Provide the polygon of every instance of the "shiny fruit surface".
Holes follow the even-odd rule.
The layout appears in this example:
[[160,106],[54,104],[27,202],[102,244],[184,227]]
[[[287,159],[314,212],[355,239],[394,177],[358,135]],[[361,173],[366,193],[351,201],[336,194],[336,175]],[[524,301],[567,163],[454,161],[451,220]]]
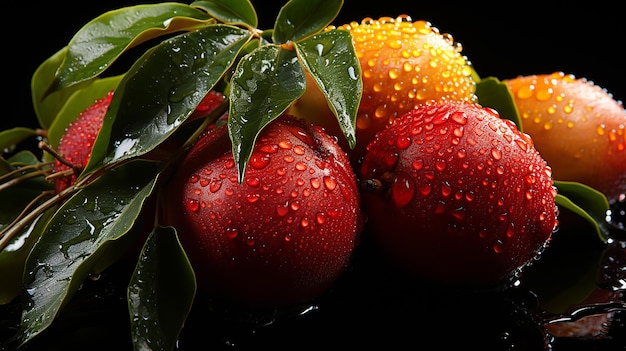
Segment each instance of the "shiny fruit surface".
[[239,184],[226,126],[220,126],[206,132],[193,147],[180,165],[167,188],[166,215],[168,223],[176,228],[180,239],[192,262],[200,287],[211,294],[239,303],[263,306],[286,306],[305,302],[322,294],[346,269],[358,240],[361,228],[360,199],[355,176],[345,153],[323,129],[287,115],[283,115],[266,127],[258,139],[247,169],[244,181]]
[[536,147],[553,169],[554,178],[558,180],[580,182],[603,192],[611,202],[617,201],[620,194],[626,193],[626,112],[621,101],[616,100],[609,92],[590,81],[560,72],[549,74],[521,76],[505,81],[512,93],[523,123],[524,131],[532,136]]
[[366,218],[366,230],[382,251],[402,268],[422,278],[445,284],[484,287],[506,283],[540,255],[549,242],[556,225],[555,190],[548,165],[534,147],[529,136],[519,132],[511,121],[500,118],[496,111],[473,103],[453,101],[426,104],[405,114],[378,134],[370,144],[360,170],[360,177],[363,187],[362,200]]
[[[475,101],[475,83],[471,76],[472,68],[468,59],[462,55],[462,46],[449,35],[441,33],[427,21],[413,21],[409,16],[400,16],[396,18],[382,17],[378,19],[366,18],[359,22],[347,23],[337,27],[351,32],[357,55],[361,65],[363,84],[363,93],[358,112],[356,123],[357,146],[349,152],[353,164],[359,161],[364,154],[367,143],[374,137],[375,133],[409,110],[429,100],[454,100]],[[347,146],[333,115],[328,107],[322,94],[312,80],[308,80],[305,94],[295,103],[290,112],[322,125],[333,134],[339,136],[345,150]]]
[[[79,172],[86,167],[91,155],[92,148],[98,134],[102,126],[104,117],[111,102],[113,95],[113,91],[110,91],[106,96],[99,99],[80,113],[76,120],[70,123],[60,140],[57,151],[64,159],[77,168],[74,172],[67,176],[54,178],[55,190],[59,192],[67,188],[75,183]],[[68,171],[72,168],[67,164],[55,158],[54,165],[54,173],[59,172]]]

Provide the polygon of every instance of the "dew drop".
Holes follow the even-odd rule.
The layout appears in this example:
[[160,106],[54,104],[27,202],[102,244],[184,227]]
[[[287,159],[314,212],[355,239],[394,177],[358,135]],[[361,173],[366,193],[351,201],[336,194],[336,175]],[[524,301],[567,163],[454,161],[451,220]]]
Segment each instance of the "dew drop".
[[199,210],[200,204],[199,206],[199,201],[195,199],[191,199],[187,198],[185,202],[185,205],[188,210],[192,212],[196,212]]
[[429,184],[426,184],[419,186],[419,193],[423,196],[428,196],[432,190],[432,188]]
[[288,205],[287,203],[283,204],[280,204],[276,205],[276,213],[278,217],[282,217],[286,215],[287,214],[289,210]]
[[214,180],[214,181],[210,183],[209,190],[210,192],[214,193],[218,191],[221,188],[222,182],[218,180]]
[[403,207],[410,203],[414,196],[415,192],[415,186],[411,178],[400,172],[394,179],[391,188],[391,194],[394,205],[398,208]]
[[316,221],[318,224],[322,224],[325,223],[326,219],[326,217],[324,213],[322,212],[318,212],[316,215]]
[[278,147],[280,147],[282,149],[291,149],[292,145],[290,141],[288,140],[281,140],[280,142],[279,140]]
[[315,189],[319,189],[321,185],[320,180],[317,178],[311,178],[310,182],[311,186]]
[[396,144],[400,149],[404,149],[408,148],[411,144],[411,139],[407,136],[402,136],[397,138]]
[[309,226],[310,223],[308,218],[304,217],[303,217],[300,222],[301,227],[305,228]]
[[255,187],[259,185],[260,183],[260,179],[257,177],[249,176],[251,177],[247,177],[245,181],[248,186]]
[[495,241],[493,245],[493,251],[496,253],[502,253],[504,246],[503,242],[499,239]]
[[268,165],[270,161],[268,154],[255,153],[251,155],[249,162],[250,166],[251,166],[256,169],[262,169]]
[[233,239],[237,237],[239,233],[239,230],[235,228],[227,228],[226,231],[226,237],[230,239]]
[[437,160],[435,163],[435,169],[440,172],[445,170],[446,168],[446,162],[443,160]]
[[306,163],[302,162],[297,162],[295,166],[295,169],[299,171],[303,171],[307,169],[307,167]]
[[261,197],[260,195],[255,193],[256,194],[250,194],[246,195],[246,198],[247,202],[252,203],[256,203]]
[[423,167],[424,163],[423,159],[419,158],[415,158],[417,159],[413,160],[412,165],[413,169],[414,169],[417,171],[421,170]]
[[462,221],[465,217],[466,213],[466,209],[463,207],[459,207],[451,212],[452,217],[453,217],[457,220]]
[[337,183],[335,180],[328,176],[325,176],[323,179],[324,184],[328,190],[334,190],[337,185]]
[[492,148],[491,150],[491,154],[494,159],[496,160],[500,160],[502,158],[502,154],[501,150],[500,150],[496,148]]

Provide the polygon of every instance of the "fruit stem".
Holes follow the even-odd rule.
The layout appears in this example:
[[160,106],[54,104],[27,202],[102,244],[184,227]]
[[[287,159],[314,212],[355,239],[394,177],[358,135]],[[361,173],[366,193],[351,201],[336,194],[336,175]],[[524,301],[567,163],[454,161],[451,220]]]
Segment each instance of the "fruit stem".
[[73,173],[78,174],[82,171],[82,168],[78,166],[73,164],[68,160],[66,159],[53,149],[50,145],[43,141],[42,140],[39,144],[39,148],[49,153],[56,159],[60,162],[73,170]]
[[50,163],[40,163],[40,164],[21,167],[7,173],[0,177],[0,181],[10,178],[19,173],[23,173],[25,171],[30,169],[34,169],[35,171],[27,173],[15,178],[13,178],[1,184],[0,185],[0,191],[4,190],[13,186],[14,186],[22,181],[29,179],[47,175],[50,171],[45,169],[41,167],[50,165]]
[[33,205],[46,196],[54,194],[54,190],[47,190],[49,191],[44,191],[32,200],[15,219],[15,220],[6,226],[4,230],[0,231],[0,251],[2,251],[15,236],[25,227],[46,210],[51,207],[61,198],[65,196],[66,192],[62,192],[52,197],[29,213],[28,212]]

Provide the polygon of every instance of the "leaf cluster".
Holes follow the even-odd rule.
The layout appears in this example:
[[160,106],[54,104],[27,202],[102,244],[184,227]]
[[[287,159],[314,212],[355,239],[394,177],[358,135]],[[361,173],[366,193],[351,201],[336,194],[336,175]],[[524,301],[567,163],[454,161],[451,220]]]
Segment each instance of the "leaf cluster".
[[[3,189],[0,194],[3,199],[20,198],[19,203],[4,200],[1,225],[3,245],[0,254],[1,303],[8,303],[20,295],[23,305],[20,331],[13,341],[17,346],[27,343],[49,327],[86,278],[101,272],[119,259],[145,228],[140,225],[147,218],[153,231],[146,240],[127,290],[133,343],[157,349],[172,349],[195,296],[195,277],[173,228],[159,227],[157,214],[146,209],[158,194],[155,190],[177,159],[207,126],[227,110],[229,133],[241,181],[258,134],[302,95],[306,87],[306,74],[310,75],[325,95],[351,145],[355,144],[354,123],[362,89],[360,68],[349,31],[325,30],[338,14],[343,1],[293,0],[283,5],[272,29],[260,30],[254,6],[247,0],[209,0],[187,4],[172,2],[131,6],[109,11],[90,21],[75,34],[67,45],[43,62],[34,73],[31,84],[33,106],[41,129],[15,128],[0,132],[0,142],[5,149],[37,135],[54,150],[67,127],[81,111],[109,91],[115,91],[87,165],[81,172],[75,185],[56,195],[46,177],[50,175],[52,156],[46,153],[42,162],[32,152],[24,151],[0,162]],[[224,105],[200,122],[186,120],[211,90],[222,92],[226,98]],[[174,151],[163,147],[164,141],[172,141],[178,146]]]

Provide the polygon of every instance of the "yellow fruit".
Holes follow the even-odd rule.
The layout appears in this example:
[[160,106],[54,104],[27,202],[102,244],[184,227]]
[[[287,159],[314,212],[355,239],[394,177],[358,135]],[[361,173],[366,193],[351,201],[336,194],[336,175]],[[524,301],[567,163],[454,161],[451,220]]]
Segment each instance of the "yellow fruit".
[[626,113],[622,102],[617,100],[605,89],[584,78],[577,78],[573,75],[560,72],[548,74],[522,76],[502,81],[507,84],[512,93],[526,133],[532,136],[536,147],[553,169],[553,176],[556,180],[581,182],[598,190],[605,194],[610,202],[616,201],[620,194],[626,193]]
[[[396,18],[384,17],[377,19],[365,18],[360,23],[353,22],[333,28],[349,30],[352,34],[357,56],[361,64],[363,84],[363,93],[358,112],[356,127],[357,146],[352,150],[348,150],[352,162],[360,162],[367,145],[377,132],[406,112],[429,100],[462,100],[475,102],[476,82],[471,78],[472,70],[471,64],[467,58],[461,54],[462,46],[453,40],[452,36],[441,33],[427,21],[412,21],[410,17],[403,15]],[[311,79],[308,79],[306,93],[291,107],[290,112],[325,127],[329,132],[338,136],[343,147],[347,149],[347,143],[342,136],[337,122],[329,108],[323,95]]]

